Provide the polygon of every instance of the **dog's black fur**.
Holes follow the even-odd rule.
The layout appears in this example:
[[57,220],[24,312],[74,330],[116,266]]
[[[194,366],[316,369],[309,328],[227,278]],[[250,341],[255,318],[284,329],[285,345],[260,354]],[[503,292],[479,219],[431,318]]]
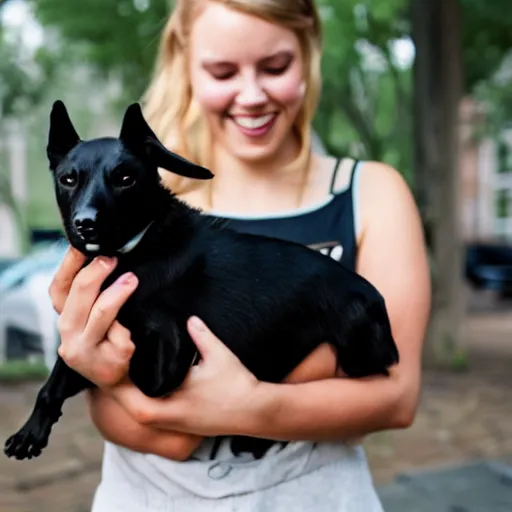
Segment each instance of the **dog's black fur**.
[[[118,319],[131,333],[136,349],[130,364],[129,377],[149,397],[161,397],[180,387],[198,352],[186,329],[186,320],[197,314],[259,380],[279,383],[322,342],[329,341],[335,349],[339,366],[350,378],[388,373],[388,368],[398,362],[398,352],[393,339],[383,297],[369,282],[330,258],[300,245],[266,237],[237,233],[186,205],[162,186],[158,171],[159,167],[189,178],[209,179],[214,176],[207,170],[181,158],[164,147],[146,123],[138,104],[131,105],[126,111],[119,139],[107,138],[80,141],[63,103],[57,100],[52,109],[47,152],[54,178],[56,195],[66,233],[71,245],[92,258],[98,255],[119,256],[118,266],[103,286],[108,287],[121,274],[132,270],[139,278],[138,288],[120,311]],[[94,385],[72,370],[59,358],[49,378],[39,392],[32,414],[21,430],[6,441],[5,454],[21,459],[37,457],[47,444],[53,424],[58,421],[64,400]],[[249,451],[260,457],[271,443],[267,440],[233,437],[234,452]],[[118,250],[148,226],[147,230],[133,250],[121,254]]]

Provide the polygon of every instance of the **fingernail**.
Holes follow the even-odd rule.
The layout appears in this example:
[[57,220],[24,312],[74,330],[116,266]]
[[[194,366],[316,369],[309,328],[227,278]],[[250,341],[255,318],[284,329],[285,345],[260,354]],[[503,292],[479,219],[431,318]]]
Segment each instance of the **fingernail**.
[[138,282],[135,274],[131,272],[129,272],[122,275],[117,279],[116,284],[126,286],[130,286],[134,285]]
[[116,263],[116,259],[114,258],[110,258],[102,256],[100,256],[96,258],[97,262],[103,267],[108,270],[112,268],[115,264]]
[[201,319],[196,316],[192,316],[191,318],[190,316],[190,323],[191,325],[196,331],[203,332],[207,329],[204,323]]

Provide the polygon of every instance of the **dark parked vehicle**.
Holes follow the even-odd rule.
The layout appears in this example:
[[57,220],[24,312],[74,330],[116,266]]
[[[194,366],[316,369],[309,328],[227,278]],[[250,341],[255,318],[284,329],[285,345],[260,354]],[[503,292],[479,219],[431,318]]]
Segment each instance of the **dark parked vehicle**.
[[512,245],[484,243],[469,244],[466,249],[465,272],[465,277],[474,288],[479,289],[493,290],[498,292],[503,296],[512,296]]

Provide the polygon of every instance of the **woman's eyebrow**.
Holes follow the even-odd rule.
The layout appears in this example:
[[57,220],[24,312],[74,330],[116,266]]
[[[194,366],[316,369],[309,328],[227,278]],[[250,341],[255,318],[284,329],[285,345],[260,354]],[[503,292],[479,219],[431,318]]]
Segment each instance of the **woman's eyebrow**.
[[207,67],[216,66],[222,66],[235,65],[235,63],[234,62],[223,59],[217,59],[213,57],[205,57],[207,58],[203,58],[201,62],[203,66]]
[[[220,67],[235,66],[236,62],[210,56],[202,59],[202,67]],[[294,52],[290,50],[281,50],[271,55],[261,58],[259,62],[262,63],[266,63],[277,60],[281,59],[285,60],[291,60],[294,56]]]
[[285,62],[291,60],[294,56],[294,52],[293,52],[289,50],[282,50],[277,52],[262,59],[261,60],[262,63],[267,63],[280,60],[285,61]]

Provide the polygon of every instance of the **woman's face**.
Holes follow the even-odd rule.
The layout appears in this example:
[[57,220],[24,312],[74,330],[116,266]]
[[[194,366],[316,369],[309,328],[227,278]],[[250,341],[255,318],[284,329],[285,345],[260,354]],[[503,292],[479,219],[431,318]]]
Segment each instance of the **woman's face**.
[[194,22],[190,36],[190,68],[192,89],[194,97],[201,107],[209,126],[214,142],[236,157],[246,161],[261,161],[274,157],[289,144],[293,144],[292,128],[302,104],[305,90],[303,64],[299,41],[296,35],[290,30],[249,15],[241,13],[214,2],[208,2],[200,15]]

